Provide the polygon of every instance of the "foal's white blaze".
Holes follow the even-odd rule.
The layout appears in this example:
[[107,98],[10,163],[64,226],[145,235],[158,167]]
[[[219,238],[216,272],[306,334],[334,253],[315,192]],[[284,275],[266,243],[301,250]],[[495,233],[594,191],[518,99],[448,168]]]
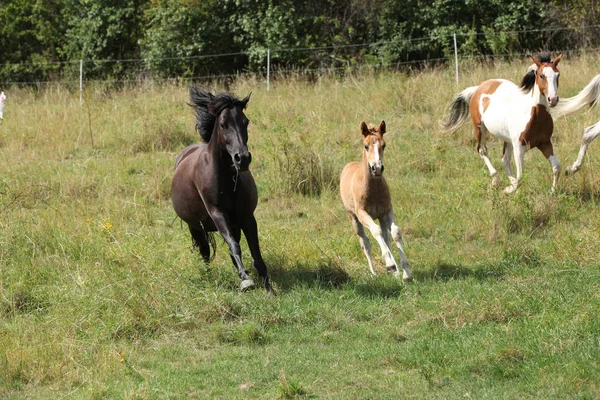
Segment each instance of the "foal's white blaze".
[[382,170],[382,162],[379,150],[380,144],[378,140],[373,144],[373,151],[371,159],[369,160],[369,164],[372,169],[375,169],[376,174],[381,174]]
[[549,67],[544,67],[541,72],[541,73],[545,75],[547,80],[548,85],[547,98],[550,107],[554,107],[558,102],[558,80],[559,74],[553,68]]

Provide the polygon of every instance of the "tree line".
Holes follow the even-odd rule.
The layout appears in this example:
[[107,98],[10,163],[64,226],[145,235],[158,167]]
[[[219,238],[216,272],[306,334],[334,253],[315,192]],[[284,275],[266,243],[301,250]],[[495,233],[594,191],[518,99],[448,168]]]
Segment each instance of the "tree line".
[[[274,67],[318,68],[354,64],[390,65],[416,60],[446,58],[453,54],[452,34],[456,33],[460,39],[458,44],[460,55],[495,55],[544,50],[569,49],[596,46],[600,40],[598,29],[600,18],[596,12],[596,0],[288,0],[0,0],[0,82],[58,80],[77,73],[71,62],[86,60],[86,78],[133,77],[148,74],[154,77],[190,77],[209,74],[222,74],[264,70],[268,49],[274,49],[270,58]],[[222,53],[232,54],[227,57],[201,57]],[[137,60],[142,62],[106,62],[106,60]],[[349,46],[355,44],[372,44],[363,46]]]

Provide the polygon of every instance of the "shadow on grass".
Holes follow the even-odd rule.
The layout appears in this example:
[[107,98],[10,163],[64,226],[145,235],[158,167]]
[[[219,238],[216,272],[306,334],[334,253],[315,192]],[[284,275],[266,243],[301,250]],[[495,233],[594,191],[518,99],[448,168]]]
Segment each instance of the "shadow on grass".
[[279,258],[266,260],[272,281],[278,285],[280,289],[286,291],[297,287],[325,289],[337,289],[351,282],[351,278],[345,270],[332,260],[320,261],[316,263],[309,263],[298,261],[291,265],[283,259]]
[[495,264],[485,264],[468,267],[440,262],[430,269],[424,270],[413,270],[413,276],[418,281],[441,281],[445,282],[451,280],[456,280],[472,278],[480,281],[501,279],[506,273],[506,263],[504,260]]

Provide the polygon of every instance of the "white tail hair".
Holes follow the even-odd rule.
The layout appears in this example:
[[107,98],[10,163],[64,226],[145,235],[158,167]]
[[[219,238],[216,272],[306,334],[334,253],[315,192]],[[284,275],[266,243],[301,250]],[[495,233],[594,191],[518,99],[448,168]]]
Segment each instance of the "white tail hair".
[[600,74],[594,77],[587,86],[582,89],[580,93],[572,97],[560,100],[555,107],[550,108],[550,113],[555,120],[573,113],[588,105],[594,107],[600,98]]

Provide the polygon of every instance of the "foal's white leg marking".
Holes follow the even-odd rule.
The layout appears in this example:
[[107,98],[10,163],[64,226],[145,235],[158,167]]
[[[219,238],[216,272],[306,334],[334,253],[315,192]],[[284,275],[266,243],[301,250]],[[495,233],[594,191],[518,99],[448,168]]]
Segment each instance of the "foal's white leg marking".
[[600,135],[600,122],[597,123],[584,129],[584,133],[581,144],[577,160],[573,164],[572,166],[566,168],[565,173],[568,175],[576,173],[580,169],[582,164],[589,145],[594,139]]
[[517,142],[518,143],[513,143],[514,159],[516,167],[516,178],[513,183],[512,181],[510,186],[506,187],[504,191],[508,194],[514,193],[518,189],[518,185],[523,173],[523,167],[524,155],[528,147],[524,146]]
[[392,254],[384,240],[381,227],[375,223],[371,216],[367,212],[363,210],[359,210],[357,214],[358,220],[364,225],[368,227],[371,233],[378,243],[382,251],[382,255],[387,253],[386,261],[387,263],[388,256],[395,266],[397,266]]
[[390,228],[389,221],[384,217],[379,219],[381,229],[381,233],[383,238],[386,245],[386,249],[382,248],[382,256],[385,260],[386,269],[389,267],[393,267],[396,272],[398,271],[398,267],[391,256],[391,250],[390,233],[389,235]]
[[367,259],[369,268],[372,275],[376,275],[373,264],[371,256],[371,245],[369,240],[365,233],[363,226],[358,220],[356,216],[352,215],[352,224],[356,234],[359,236],[359,241],[362,249]]
[[558,180],[561,169],[561,166],[557,158],[553,155],[548,158],[548,160],[552,166],[553,176],[553,180],[552,187],[550,191],[553,195],[555,193]]
[[[409,268],[409,264],[407,259],[403,248],[402,237],[401,232],[399,228],[396,224],[394,218],[393,213],[389,213],[387,217],[390,221],[391,229],[392,236],[399,250],[401,261],[401,265],[403,269],[403,280],[408,281],[412,279],[412,274]],[[396,272],[399,273],[399,271]]]

